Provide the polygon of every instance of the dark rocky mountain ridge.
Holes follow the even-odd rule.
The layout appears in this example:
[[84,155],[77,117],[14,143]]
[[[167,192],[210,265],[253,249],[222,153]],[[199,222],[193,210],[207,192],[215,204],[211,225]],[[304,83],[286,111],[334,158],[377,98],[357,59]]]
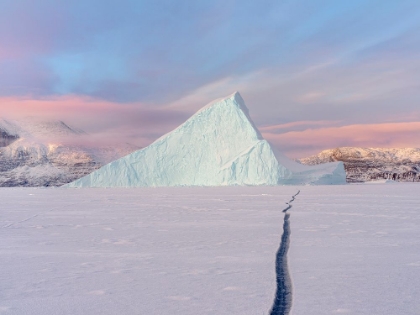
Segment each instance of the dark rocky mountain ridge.
[[124,143],[118,146],[89,147],[81,144],[89,135],[82,131],[72,128],[61,121],[51,121],[43,122],[28,120],[20,121],[0,119],[0,187],[14,187],[61,186],[84,176],[112,161],[139,149],[138,147]]
[[420,182],[420,149],[416,148],[396,148],[392,149],[384,148],[370,148],[348,147],[334,148],[336,149],[325,150],[316,155],[305,158],[299,159],[302,164],[313,165],[336,161],[343,161],[347,176],[347,182],[353,183],[358,182],[363,182],[379,180],[391,180],[405,182]]

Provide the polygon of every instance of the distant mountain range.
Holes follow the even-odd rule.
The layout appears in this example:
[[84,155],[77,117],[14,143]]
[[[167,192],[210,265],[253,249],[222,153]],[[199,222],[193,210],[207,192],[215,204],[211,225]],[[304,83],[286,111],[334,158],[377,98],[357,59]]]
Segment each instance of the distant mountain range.
[[[32,119],[20,120],[8,120],[0,118],[0,187],[33,186],[60,186],[71,182],[93,172],[102,166],[140,149],[139,147],[126,143],[122,143],[116,146],[105,146],[91,145],[93,142],[90,135],[83,131],[69,126],[61,121],[37,121]],[[318,154],[298,160],[301,164],[313,165],[331,162],[342,161],[346,170],[347,182],[354,183],[388,179],[397,181],[412,182],[420,182],[420,148],[390,149],[380,148],[341,147],[323,151]]]
[[91,137],[83,131],[73,128],[61,121],[38,121],[31,119],[17,121],[13,120],[0,119],[0,187],[31,186],[59,186],[73,181],[88,174],[106,164],[140,148],[126,143],[117,146],[91,146],[82,144]]
[[343,161],[347,176],[347,182],[353,183],[379,180],[384,179],[407,182],[420,182],[420,148],[404,148],[398,149],[376,148],[343,147],[323,151],[316,155],[305,158],[299,160],[302,164],[313,165],[336,161]]

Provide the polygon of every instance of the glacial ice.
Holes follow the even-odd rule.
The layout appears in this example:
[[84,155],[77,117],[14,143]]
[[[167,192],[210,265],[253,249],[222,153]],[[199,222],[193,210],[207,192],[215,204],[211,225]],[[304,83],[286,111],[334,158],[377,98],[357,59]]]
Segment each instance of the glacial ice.
[[200,110],[183,124],[171,132],[163,136],[147,147],[108,164],[88,175],[67,185],[67,187],[147,187],[180,186],[279,185],[290,184],[344,184],[346,175],[343,164],[339,162],[313,166],[301,165],[285,157],[271,146],[262,136],[250,118],[248,111],[240,94],[236,92],[228,97],[214,101]]

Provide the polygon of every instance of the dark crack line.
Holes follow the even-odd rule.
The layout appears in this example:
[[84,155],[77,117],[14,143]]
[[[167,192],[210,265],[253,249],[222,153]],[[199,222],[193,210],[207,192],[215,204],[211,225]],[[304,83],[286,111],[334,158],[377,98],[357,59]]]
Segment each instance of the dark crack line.
[[[289,206],[282,211],[284,213],[285,213],[290,209],[293,207],[291,205],[287,205]],[[287,202],[287,204],[288,204],[288,203]]]
[[271,310],[270,315],[285,315],[289,314],[291,308],[292,300],[292,290],[291,281],[288,268],[287,253],[289,248],[290,236],[290,222],[289,220],[290,214],[286,213],[285,215],[283,227],[283,234],[281,238],[281,243],[279,249],[277,253],[276,262],[277,289],[274,302]]
[[295,199],[298,194],[299,196],[300,190],[298,190],[298,192],[294,195],[293,195],[291,200],[290,201],[286,203],[289,206],[287,207],[283,210],[281,211],[285,213],[288,211],[288,210],[292,208],[292,205],[289,204],[292,203]]
[[271,310],[270,315],[288,315],[291,309],[292,303],[292,284],[289,271],[287,257],[290,241],[290,237],[291,231],[289,217],[290,219],[290,214],[286,212],[292,208],[291,204],[295,199],[295,197],[300,193],[300,189],[292,198],[288,203],[288,207],[283,210],[285,214],[284,218],[283,231],[279,248],[276,255],[276,272],[277,288],[273,305]]

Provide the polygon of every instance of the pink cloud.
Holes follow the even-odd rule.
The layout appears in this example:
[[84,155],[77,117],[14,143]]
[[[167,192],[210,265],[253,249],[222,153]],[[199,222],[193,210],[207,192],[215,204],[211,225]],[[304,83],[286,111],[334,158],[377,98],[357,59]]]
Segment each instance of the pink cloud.
[[276,131],[280,131],[284,132],[284,130],[296,128],[296,127],[308,129],[309,127],[316,126],[329,126],[337,124],[340,121],[297,121],[293,122],[282,124],[267,126],[259,128],[261,132],[274,133],[276,133]]
[[302,157],[317,153],[322,150],[342,146],[377,147],[420,147],[420,122],[407,122],[405,123],[360,124],[350,125],[339,127],[331,127],[315,129],[309,129],[301,131],[293,131],[280,134],[276,134],[269,131],[263,132],[263,136],[272,143],[291,157]]
[[96,115],[97,120],[101,120],[101,116],[105,115],[113,111],[124,112],[128,110],[125,108],[120,108],[115,104],[108,102],[82,97],[74,96],[65,96],[61,97],[52,97],[41,99],[33,99],[22,97],[12,97],[0,98],[0,111],[3,116],[18,119],[24,117],[35,117],[47,120],[52,119],[74,120],[76,118],[82,121],[93,119]]
[[1,118],[20,119],[28,117],[45,121],[52,120],[61,120],[71,126],[88,132],[94,139],[102,144],[111,144],[117,142],[128,142],[140,146],[145,146],[161,135],[171,130],[186,120],[189,116],[181,111],[166,109],[156,109],[146,104],[138,103],[122,104],[104,101],[86,97],[74,96],[64,96],[40,99],[18,98],[0,98],[0,108]]
[[[163,134],[172,130],[185,121],[191,114],[191,110],[181,110],[175,107],[155,108],[148,104],[138,103],[120,104],[86,97],[74,96],[63,96],[40,99],[18,98],[0,98],[0,113],[3,118],[19,119],[23,117],[31,116],[43,120],[61,120],[73,127],[81,129],[89,133],[91,141],[102,144],[111,144],[121,142],[128,142],[138,146],[146,146]],[[369,124],[357,124],[338,127],[338,121],[321,120],[319,121],[299,121],[283,124],[268,126],[260,128],[264,137],[271,142],[290,157],[303,157],[323,150],[340,146],[385,147],[420,147],[420,122]]]

